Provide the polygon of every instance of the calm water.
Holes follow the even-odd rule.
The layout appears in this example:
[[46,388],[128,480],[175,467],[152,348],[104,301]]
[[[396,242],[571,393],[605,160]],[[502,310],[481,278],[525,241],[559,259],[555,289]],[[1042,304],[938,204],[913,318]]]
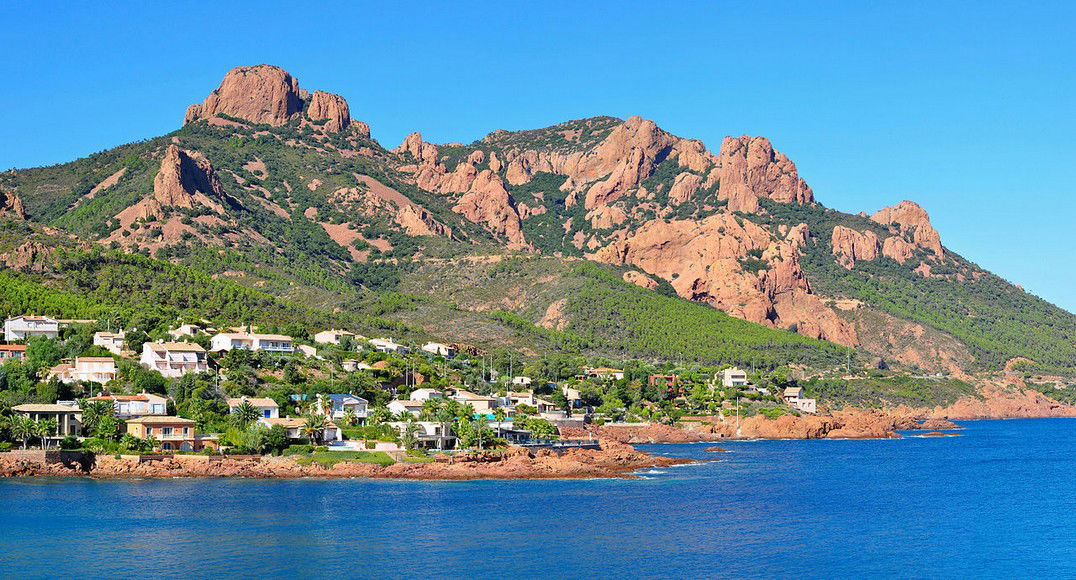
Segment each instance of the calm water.
[[[906,577],[1009,576],[1076,576],[1076,420],[970,422],[960,438],[884,441],[731,442],[721,462],[672,468],[632,481],[421,483],[417,482],[190,480],[144,481],[34,480],[0,481],[0,577],[77,576],[402,576],[438,574],[444,576],[797,576],[820,577],[878,575]],[[704,445],[646,446],[655,453],[704,459]]]

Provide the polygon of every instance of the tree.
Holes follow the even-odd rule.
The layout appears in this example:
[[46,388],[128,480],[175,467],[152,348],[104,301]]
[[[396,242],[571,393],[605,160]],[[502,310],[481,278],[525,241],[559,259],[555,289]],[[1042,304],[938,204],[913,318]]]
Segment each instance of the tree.
[[273,425],[265,434],[263,438],[263,453],[274,452],[272,453],[279,453],[289,446],[286,428],[282,425]]
[[392,413],[385,407],[376,407],[370,412],[369,417],[370,423],[373,425],[378,425],[390,421],[392,418]]
[[99,430],[102,420],[108,417],[112,417],[114,413],[114,405],[108,401],[93,401],[81,400],[77,402],[82,411],[82,428],[89,434],[93,436],[100,436]]
[[356,413],[353,408],[347,408],[343,415],[343,419],[344,423],[348,426],[353,426],[358,423],[358,418]]
[[318,416],[312,415],[307,417],[306,421],[302,428],[303,433],[316,445],[320,445],[322,442],[324,431],[328,421],[324,416]]
[[114,440],[119,429],[119,423],[113,415],[109,414],[100,418],[96,430],[96,436],[109,440]]
[[41,449],[48,449],[48,439],[54,435],[58,428],[58,421],[54,418],[53,418],[36,421],[33,426],[33,433],[41,439]]
[[35,426],[35,422],[27,416],[12,416],[7,421],[9,430],[14,438],[22,441],[22,449],[26,450],[30,437],[34,436]]
[[259,413],[257,408],[253,406],[250,402],[245,401],[238,405],[232,413],[233,420],[240,427],[245,428],[255,421],[259,418]]
[[497,436],[499,439],[502,435],[502,423],[507,419],[507,414],[503,408],[498,407],[498,408],[494,410],[493,416],[497,423]]
[[400,441],[408,451],[415,449],[418,443],[418,438],[417,433],[418,427],[417,423],[412,420],[407,422],[403,429],[401,431]]

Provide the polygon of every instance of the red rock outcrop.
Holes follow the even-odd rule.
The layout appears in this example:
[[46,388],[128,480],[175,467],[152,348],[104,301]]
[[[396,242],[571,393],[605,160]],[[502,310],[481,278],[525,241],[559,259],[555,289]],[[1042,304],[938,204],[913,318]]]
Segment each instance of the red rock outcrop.
[[913,257],[915,246],[900,236],[895,235],[886,238],[883,243],[882,250],[882,254],[902,264]]
[[877,258],[880,247],[877,235],[870,230],[862,232],[843,226],[838,225],[834,227],[831,238],[832,254],[838,257],[838,263],[850,270],[857,261],[870,261]]
[[767,138],[751,137],[745,135],[740,137],[726,137],[722,144],[718,158],[721,164],[719,175],[719,197],[729,201],[729,210],[752,213],[758,210],[757,196],[763,196],[780,202],[805,204],[813,202],[813,193],[810,187],[799,177],[795,166],[784,154],[776,152]]
[[207,119],[221,113],[254,123],[281,126],[298,114],[302,107],[297,80],[281,68],[269,65],[259,65],[249,67],[238,67],[228,72],[219,87],[210,93],[203,103],[191,105],[186,112],[185,124],[201,119]]
[[9,216],[15,216],[21,218],[25,218],[25,211],[23,203],[20,197],[13,194],[0,191],[0,216],[8,215]]
[[631,270],[624,273],[622,277],[624,281],[648,289],[652,289],[657,288],[658,283],[650,277],[638,271]]
[[493,233],[508,240],[510,249],[519,249],[527,246],[521,227],[521,220],[514,202],[501,181],[492,171],[487,169],[479,172],[471,184],[467,193],[460,197],[457,203],[452,209],[473,222],[486,224]]
[[351,119],[348,105],[344,98],[337,95],[316,90],[311,96],[307,109],[307,116],[312,120],[317,121],[326,120],[324,127],[327,132],[340,132],[349,128],[351,124]]
[[[813,294],[799,263],[799,252],[789,240],[772,240],[770,232],[754,223],[722,212],[699,220],[651,220],[587,257],[598,261],[616,264],[629,264],[669,281],[681,297],[707,303],[739,318],[765,325],[787,328],[794,324],[801,334],[849,345],[859,344],[854,329],[828,308]],[[755,273],[744,270],[740,261],[752,252],[760,251],[768,267]]]
[[224,211],[219,202],[224,194],[220,183],[208,160],[199,152],[183,150],[173,144],[166,149],[159,171],[154,180],[154,199],[162,206],[190,208],[200,205],[212,208],[220,214]]
[[930,417],[953,420],[964,420],[1021,418],[1076,417],[1076,406],[1064,404],[1048,397],[1037,390],[1029,389],[1021,379],[1014,377],[1007,377],[1004,381],[996,380],[988,381],[979,388],[978,396],[963,397],[947,407],[939,407],[930,412]]
[[[884,208],[871,216],[871,220],[891,228],[894,233],[905,234],[910,234],[914,245],[931,251],[939,258],[943,258],[943,249],[940,242],[940,236],[931,224],[927,212],[916,203],[909,201],[903,201],[895,206]],[[895,254],[900,255],[895,247],[891,248]]]

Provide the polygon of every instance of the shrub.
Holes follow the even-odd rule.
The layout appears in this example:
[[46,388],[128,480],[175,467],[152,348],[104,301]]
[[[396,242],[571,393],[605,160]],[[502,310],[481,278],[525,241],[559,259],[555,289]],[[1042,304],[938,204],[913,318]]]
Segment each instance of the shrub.
[[71,435],[67,435],[64,439],[61,440],[59,445],[61,450],[73,450],[80,449],[83,447],[81,442],[75,437]]

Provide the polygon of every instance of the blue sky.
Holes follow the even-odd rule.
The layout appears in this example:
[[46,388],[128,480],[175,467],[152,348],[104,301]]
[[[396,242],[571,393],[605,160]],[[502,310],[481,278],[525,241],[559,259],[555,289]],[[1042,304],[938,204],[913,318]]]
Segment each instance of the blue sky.
[[268,63],[287,68],[305,88],[333,91],[347,97],[353,117],[368,122],[380,143],[391,148],[416,129],[433,142],[472,141],[493,130],[532,128],[592,115],[645,116],[675,134],[700,139],[715,149],[725,135],[763,135],[792,158],[823,204],[848,212],[871,211],[909,198],[928,209],[945,245],[1032,292],[1072,311],[1076,310],[1076,235],[1076,46],[1074,2],[740,2],[492,3],[329,3],[60,3],[9,1],[0,6],[0,21],[5,22],[0,169],[52,164],[179,128],[186,105],[201,100],[233,66]]

